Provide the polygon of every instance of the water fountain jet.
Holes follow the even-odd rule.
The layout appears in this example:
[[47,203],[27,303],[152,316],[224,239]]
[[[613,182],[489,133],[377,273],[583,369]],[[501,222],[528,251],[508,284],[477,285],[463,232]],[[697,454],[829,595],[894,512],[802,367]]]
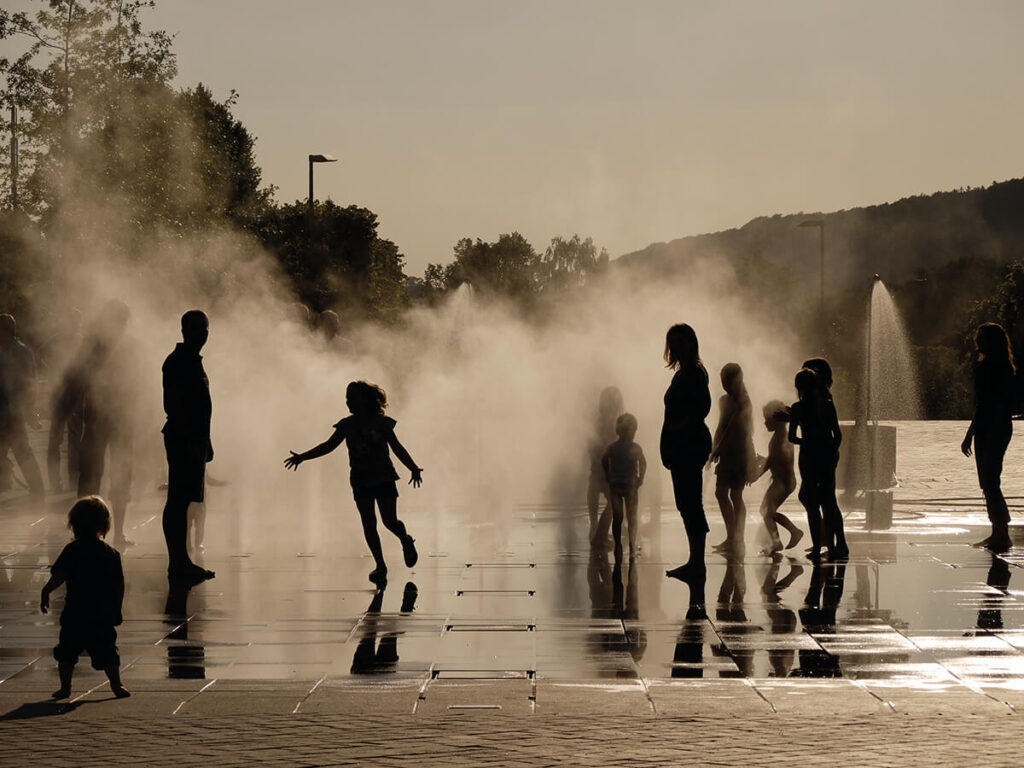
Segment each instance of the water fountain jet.
[[908,338],[897,309],[880,276],[876,274],[873,278],[868,311],[862,407],[844,445],[844,465],[840,471],[846,491],[864,490],[866,505],[866,529],[883,529],[892,526],[892,488],[895,483],[897,427],[890,425],[879,425],[879,419],[894,420],[918,419],[921,415],[917,381]]

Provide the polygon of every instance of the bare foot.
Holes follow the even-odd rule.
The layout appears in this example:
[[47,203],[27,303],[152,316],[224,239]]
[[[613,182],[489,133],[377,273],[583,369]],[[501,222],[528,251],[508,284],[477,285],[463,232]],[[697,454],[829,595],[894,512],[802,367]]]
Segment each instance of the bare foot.
[[71,692],[70,688],[63,688],[63,687],[53,693],[52,698],[56,700],[64,699],[69,697]]
[[988,548],[993,536],[989,536],[984,539],[980,541],[973,543],[971,546],[975,548],[983,549]]
[[712,545],[711,549],[714,551],[724,551],[730,548],[731,544],[729,539],[726,539],[721,542],[717,544]]
[[984,548],[994,553],[1004,553],[1012,548],[1012,540],[1007,537],[990,537]]
[[702,565],[697,565],[688,563],[673,569],[666,571],[666,577],[675,578],[688,583],[695,581],[700,581],[706,578],[706,567]]
[[802,540],[804,533],[798,529],[791,533],[791,537],[785,549],[793,549]]
[[123,686],[112,687],[112,692],[114,693],[115,697],[121,699],[130,697],[131,695],[130,691]]

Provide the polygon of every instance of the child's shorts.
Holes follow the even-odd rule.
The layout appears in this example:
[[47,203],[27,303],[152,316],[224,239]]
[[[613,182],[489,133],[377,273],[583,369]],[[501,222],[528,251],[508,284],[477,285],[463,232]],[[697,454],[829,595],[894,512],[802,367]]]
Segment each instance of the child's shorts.
[[610,493],[614,496],[623,499],[627,505],[636,505],[638,497],[638,490],[635,485],[614,483],[610,485]]
[[368,486],[353,486],[353,495],[357,504],[365,501],[372,503],[374,500],[384,498],[398,498],[399,494],[395,480]]
[[115,627],[104,625],[86,625],[68,624],[61,627],[58,644],[53,650],[53,656],[59,662],[75,664],[83,650],[87,652],[91,659],[92,667],[97,670],[103,670],[113,666],[120,667],[120,661],[116,642],[117,636]]

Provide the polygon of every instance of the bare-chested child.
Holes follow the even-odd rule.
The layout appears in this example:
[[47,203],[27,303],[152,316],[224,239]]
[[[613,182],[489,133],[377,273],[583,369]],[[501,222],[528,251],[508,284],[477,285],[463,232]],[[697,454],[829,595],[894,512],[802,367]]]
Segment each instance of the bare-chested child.
[[803,537],[803,532],[785,515],[778,511],[782,504],[793,492],[797,486],[794,468],[794,450],[787,437],[788,419],[784,420],[777,417],[780,412],[788,413],[788,407],[780,401],[774,400],[764,406],[763,411],[765,427],[772,433],[767,456],[761,469],[760,476],[770,473],[770,482],[762,501],[760,511],[771,539],[771,546],[762,551],[763,554],[773,554],[784,549],[778,529],[779,524],[788,531],[790,537],[785,549],[793,549]]
[[614,555],[616,564],[621,564],[623,556],[621,531],[624,511],[628,527],[630,560],[637,556],[637,526],[638,488],[643,483],[647,467],[646,459],[641,448],[634,440],[638,426],[637,419],[632,414],[624,413],[617,418],[615,426],[618,439],[607,447],[601,460],[609,494],[613,520]]

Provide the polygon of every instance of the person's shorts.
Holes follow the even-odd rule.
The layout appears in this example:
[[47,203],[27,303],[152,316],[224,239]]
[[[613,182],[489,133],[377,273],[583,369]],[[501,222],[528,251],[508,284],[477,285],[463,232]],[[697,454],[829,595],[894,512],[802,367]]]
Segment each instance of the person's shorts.
[[205,498],[205,481],[206,459],[205,453],[199,453],[177,440],[169,438],[165,434],[164,439],[168,466],[168,499],[186,502],[203,502]]
[[626,504],[637,504],[638,490],[636,486],[627,484],[612,483],[609,488],[611,495],[615,496],[624,500]]
[[120,665],[120,660],[116,643],[117,637],[116,630],[112,625],[76,624],[61,625],[58,645],[53,648],[53,656],[58,662],[75,664],[83,651],[87,652],[91,659],[91,664],[94,669],[101,670]]
[[366,501],[371,503],[377,499],[398,498],[399,494],[396,483],[394,480],[367,486],[353,486],[353,495],[357,504]]
[[720,462],[716,467],[716,486],[721,487],[725,487],[733,490],[738,489],[743,489],[748,482],[748,468],[746,464],[741,462],[730,463]]

